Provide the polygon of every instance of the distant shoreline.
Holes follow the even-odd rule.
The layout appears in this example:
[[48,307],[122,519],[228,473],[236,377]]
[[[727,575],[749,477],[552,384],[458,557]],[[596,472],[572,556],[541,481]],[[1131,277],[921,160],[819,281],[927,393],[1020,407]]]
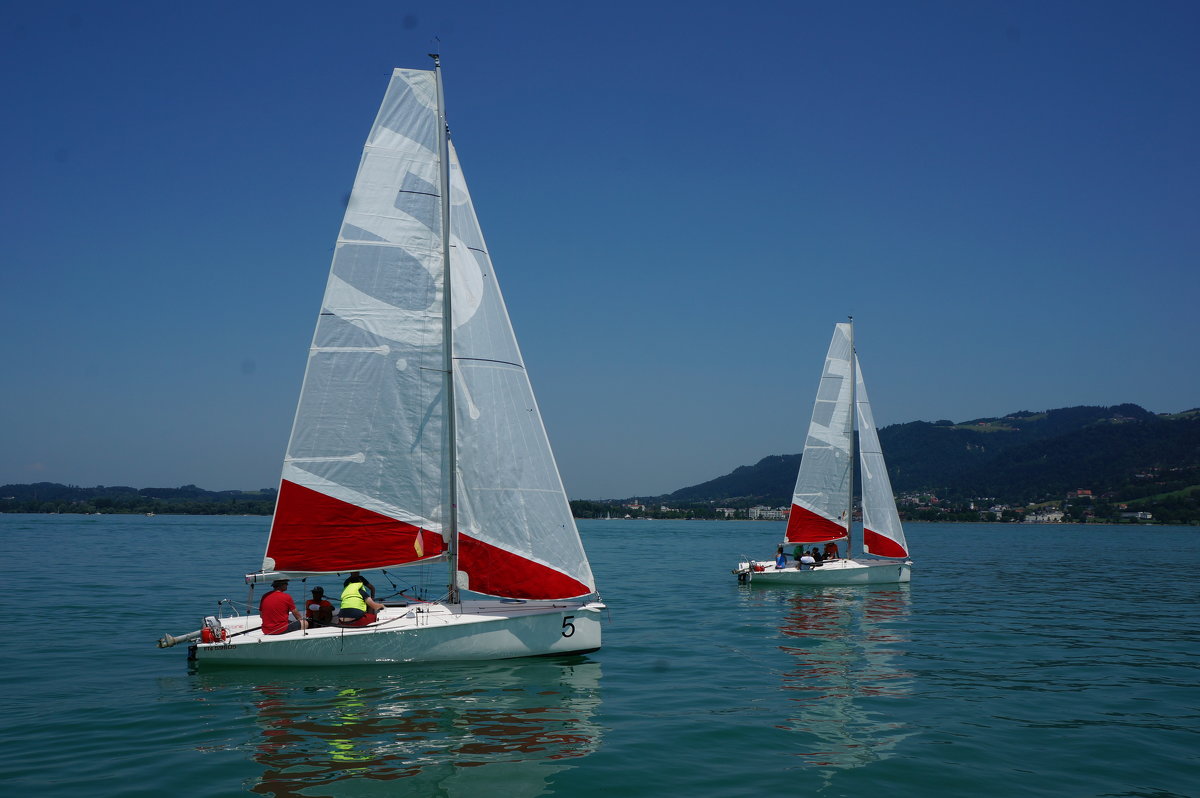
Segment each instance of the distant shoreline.
[[[1152,521],[1137,521],[1037,522],[986,520],[907,520],[905,524],[1002,524],[1008,526],[1092,527],[1097,526],[1139,527],[1152,526],[1200,526],[1200,523],[1171,523]],[[239,517],[270,518],[274,513],[240,513],[120,512],[25,511],[20,510],[0,510],[0,515],[65,515],[83,517],[95,516],[118,517]],[[575,518],[576,521],[642,522],[649,521],[681,523],[704,523],[723,522],[784,524],[782,520],[747,519],[743,518],[713,519],[695,518],[688,519],[639,517],[635,518]]]

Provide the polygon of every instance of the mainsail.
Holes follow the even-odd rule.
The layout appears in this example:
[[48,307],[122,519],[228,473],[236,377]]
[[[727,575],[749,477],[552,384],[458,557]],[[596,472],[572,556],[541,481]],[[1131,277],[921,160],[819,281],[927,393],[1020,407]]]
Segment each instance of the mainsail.
[[835,329],[827,354],[811,418],[786,529],[785,542],[798,544],[824,542],[846,538],[849,525],[847,513],[852,451],[853,419],[851,408],[851,331],[849,323],[838,323]]
[[[457,554],[461,588],[512,598],[569,598],[594,593],[594,584],[454,149],[448,147],[451,219],[449,227],[453,336],[445,328],[441,172],[436,73],[396,68],[367,141],[338,240],[284,465],[280,494],[263,564],[264,572],[336,572],[395,566]],[[450,445],[457,446],[458,530],[450,529]],[[446,340],[452,338],[455,408],[446,400]],[[456,442],[447,440],[452,425],[457,427]]]

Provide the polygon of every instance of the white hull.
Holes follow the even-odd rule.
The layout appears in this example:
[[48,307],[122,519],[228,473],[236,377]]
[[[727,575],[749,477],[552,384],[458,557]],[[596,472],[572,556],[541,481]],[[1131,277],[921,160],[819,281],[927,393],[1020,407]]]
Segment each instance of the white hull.
[[741,582],[765,585],[856,585],[908,583],[911,577],[911,561],[839,559],[828,561],[815,568],[800,570],[793,567],[778,570],[773,562],[743,562],[733,571]]
[[195,661],[205,664],[310,666],[502,659],[535,656],[577,654],[593,651],[601,646],[600,612],[606,606],[598,602],[531,602],[468,601],[460,605],[425,604],[385,608],[376,623],[367,627],[324,627],[278,635],[264,635],[258,631],[260,616],[221,619],[229,637],[223,642],[195,644]]

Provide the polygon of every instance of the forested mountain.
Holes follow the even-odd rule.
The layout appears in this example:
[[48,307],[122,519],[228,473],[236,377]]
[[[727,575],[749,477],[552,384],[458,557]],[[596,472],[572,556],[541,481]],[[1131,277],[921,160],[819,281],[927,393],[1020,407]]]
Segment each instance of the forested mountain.
[[154,513],[232,515],[270,514],[273,510],[277,491],[272,488],[253,492],[241,491],[212,492],[190,485],[174,488],[136,488],[121,486],[99,486],[88,488],[44,482],[33,484],[13,484],[0,486],[0,512],[123,513]]
[[[991,487],[997,478],[1007,498],[1019,500],[1008,493],[1037,493],[1047,472],[1031,469],[1035,462],[1064,462],[1088,451],[1088,462],[1093,462],[1091,454],[1103,459],[1119,454],[1123,459],[1157,457],[1159,449],[1172,462],[1182,456],[1170,442],[1177,430],[1172,421],[1195,421],[1195,416],[1157,416],[1132,403],[1110,407],[1074,407],[1035,413],[1024,410],[1001,418],[982,418],[955,424],[949,421],[907,423],[883,428],[879,434],[896,491],[935,489],[976,493]],[[1113,438],[1136,437],[1149,444],[1150,450],[1119,452]],[[1072,478],[1092,481],[1094,466],[1070,469]],[[1013,462],[1024,462],[1029,471],[1029,480],[1022,477],[1019,465],[1014,471]],[[1110,434],[1118,429],[1135,435]]]
[[[1134,404],[1109,407],[1076,407],[1037,412],[1021,411],[999,418],[981,418],[963,422],[913,422],[881,428],[879,434],[896,494],[929,493],[943,501],[977,505],[977,498],[1012,507],[1063,500],[1068,493],[1085,489],[1112,510],[1156,508],[1158,519],[1200,520],[1200,409],[1173,415],[1155,415]],[[754,465],[741,467],[727,475],[659,497],[646,498],[647,503],[674,505],[712,503],[738,507],[760,504],[778,508],[789,504],[801,455],[770,455]]]
[[[1021,411],[999,418],[981,418],[963,422],[912,422],[883,428],[878,431],[895,491],[908,517],[951,517],[961,520],[980,518],[984,509],[998,506],[1015,511],[1034,505],[1057,505],[1071,517],[1115,519],[1138,511],[1150,513],[1156,521],[1200,523],[1200,409],[1172,415],[1151,413],[1134,404],[1109,407],[1073,407],[1039,412]],[[210,492],[189,484],[180,488],[80,487],[48,483],[0,486],[0,512],[270,514],[274,505],[276,490]],[[598,502],[572,501],[572,506],[580,517],[626,514],[621,505],[643,504],[647,507],[632,513],[660,513],[673,517],[716,517],[715,507],[789,506],[801,455],[772,455],[724,476],[662,496]]]

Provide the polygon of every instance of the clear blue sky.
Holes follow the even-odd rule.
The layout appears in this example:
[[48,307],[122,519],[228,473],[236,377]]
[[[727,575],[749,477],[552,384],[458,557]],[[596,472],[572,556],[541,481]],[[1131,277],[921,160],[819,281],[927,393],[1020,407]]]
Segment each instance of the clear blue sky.
[[1193,2],[621,2],[410,2],[8,3],[0,23],[3,314],[0,318],[0,481],[244,489],[275,486],[336,232],[364,139],[393,66],[425,66],[433,37],[441,37],[450,122],[568,491],[574,499],[671,492],[772,454],[800,452],[822,357],[834,323],[855,315],[859,348],[879,424],[1128,402],[1162,413],[1200,406],[1200,155],[1200,4]]

